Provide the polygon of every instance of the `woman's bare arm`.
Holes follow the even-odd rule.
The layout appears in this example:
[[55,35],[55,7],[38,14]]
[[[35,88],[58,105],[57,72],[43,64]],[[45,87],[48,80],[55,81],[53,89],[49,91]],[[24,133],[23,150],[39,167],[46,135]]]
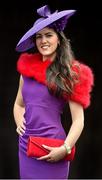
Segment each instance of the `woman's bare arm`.
[[24,105],[21,90],[22,92],[23,81],[22,77],[20,77],[19,86],[16,98],[14,105],[13,111],[14,117],[15,122],[17,126],[17,130],[16,128],[18,134],[21,135],[23,135],[25,132],[25,121],[24,116],[23,116],[25,112],[25,108]]
[[81,134],[84,127],[84,114],[83,107],[79,104],[73,101],[69,101],[69,105],[71,113],[72,120],[72,124],[70,128],[69,132],[66,138],[65,142],[68,146],[73,147],[76,143]]

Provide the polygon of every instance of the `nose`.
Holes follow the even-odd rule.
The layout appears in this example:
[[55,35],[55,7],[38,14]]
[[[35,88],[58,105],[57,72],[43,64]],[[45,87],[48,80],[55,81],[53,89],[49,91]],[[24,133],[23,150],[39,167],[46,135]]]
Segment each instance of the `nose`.
[[47,41],[46,37],[44,36],[42,36],[41,42],[44,43],[48,42]]

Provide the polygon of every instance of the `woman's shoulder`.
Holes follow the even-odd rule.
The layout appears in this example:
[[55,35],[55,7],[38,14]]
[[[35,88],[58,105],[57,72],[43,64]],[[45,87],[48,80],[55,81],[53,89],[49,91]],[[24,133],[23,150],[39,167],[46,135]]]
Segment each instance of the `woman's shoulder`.
[[84,63],[77,60],[74,60],[72,66],[73,72],[74,70],[77,74],[78,72],[79,82],[86,81],[88,84],[88,81],[90,85],[93,85],[94,79],[94,75],[92,67],[91,67],[88,65]]
[[20,61],[25,62],[26,62],[30,60],[30,61],[33,60],[37,59],[39,56],[39,54],[37,53],[32,54],[34,53],[23,53],[19,56],[18,61],[18,62],[22,62]]
[[34,60],[34,55],[32,54],[26,53],[22,53],[19,57],[17,63],[17,71],[21,74],[29,76],[30,69],[31,65]]
[[21,71],[24,72],[29,71],[30,70],[32,65],[36,62],[38,62],[39,58],[40,60],[40,55],[37,53],[31,54],[33,53],[22,53],[19,57],[17,63],[17,69],[20,73]]
[[77,74],[78,72],[78,83],[77,81],[74,87],[73,93],[71,94],[70,99],[73,100],[82,104],[84,108],[88,107],[90,104],[90,95],[92,94],[90,94],[92,91],[94,83],[94,74],[92,68],[86,64],[77,60],[74,60],[72,66],[73,72],[74,70]]
[[72,69],[77,72],[80,72],[80,75],[84,75],[82,76],[87,75],[85,76],[89,75],[93,76],[93,72],[92,68],[88,65],[80,61],[76,60],[74,60],[72,64]]

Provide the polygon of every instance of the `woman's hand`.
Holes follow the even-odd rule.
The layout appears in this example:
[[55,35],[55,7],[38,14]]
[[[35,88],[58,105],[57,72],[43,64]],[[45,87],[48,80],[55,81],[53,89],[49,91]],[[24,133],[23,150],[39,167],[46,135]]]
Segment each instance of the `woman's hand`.
[[59,147],[51,147],[43,145],[43,147],[49,151],[49,154],[41,157],[36,159],[39,160],[45,160],[49,162],[56,162],[60,160],[64,159],[64,157],[65,157],[67,153],[65,147],[63,145]]
[[22,134],[24,134],[26,129],[25,124],[26,123],[24,118],[17,126],[16,130],[19,135],[22,136],[24,135]]

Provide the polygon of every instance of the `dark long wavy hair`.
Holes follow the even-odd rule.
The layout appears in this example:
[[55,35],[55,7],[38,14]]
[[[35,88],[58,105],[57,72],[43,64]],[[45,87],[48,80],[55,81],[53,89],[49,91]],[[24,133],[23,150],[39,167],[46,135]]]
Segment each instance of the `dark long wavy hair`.
[[63,93],[64,92],[69,95],[69,94],[73,92],[73,89],[74,85],[78,79],[78,72],[76,75],[75,70],[74,72],[72,68],[73,60],[75,59],[73,51],[72,51],[70,42],[65,36],[63,32],[57,32],[58,36],[60,40],[60,45],[58,45],[58,46],[55,59],[54,60],[48,68],[46,73],[47,79],[48,88],[50,92],[54,94],[58,97],[60,97]]

